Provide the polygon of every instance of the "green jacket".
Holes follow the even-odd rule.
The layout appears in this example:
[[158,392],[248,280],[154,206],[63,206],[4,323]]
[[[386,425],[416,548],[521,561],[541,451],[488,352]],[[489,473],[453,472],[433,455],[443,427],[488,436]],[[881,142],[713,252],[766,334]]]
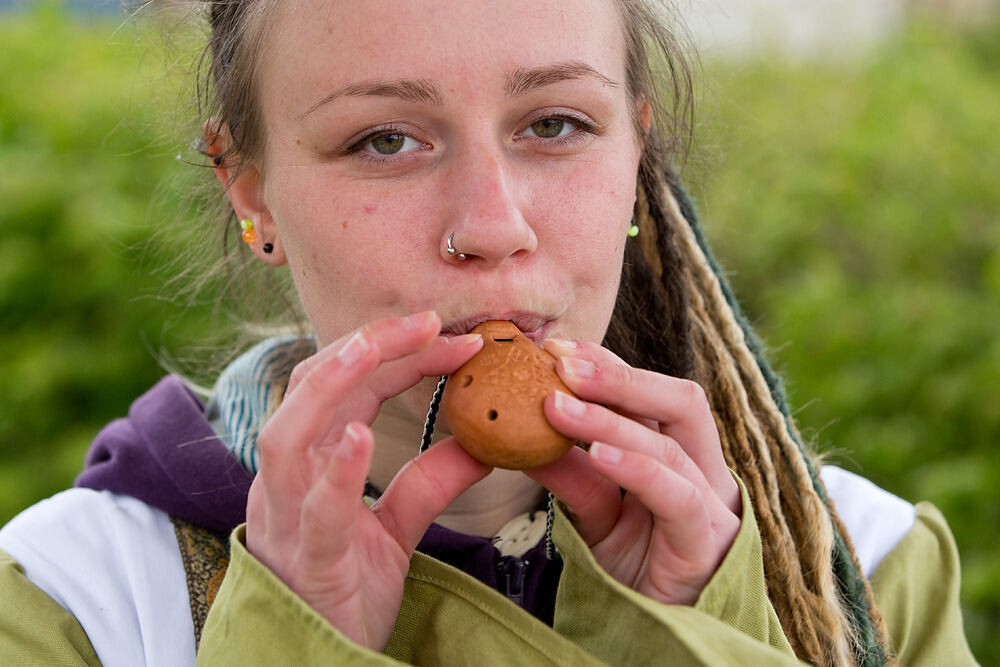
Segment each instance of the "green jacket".
[[[197,665],[481,665],[487,657],[489,665],[766,665],[797,664],[765,592],[760,540],[753,512],[744,490],[744,515],[740,532],[725,559],[694,607],[659,604],[621,585],[602,571],[564,514],[557,512],[553,536],[565,563],[557,594],[554,627],[545,625],[495,591],[458,570],[416,552],[411,562],[402,606],[390,641],[382,654],[354,645],[320,617],[245,549],[243,526],[231,536],[231,561],[201,635]],[[976,665],[965,641],[958,598],[960,572],[956,546],[942,516],[931,504],[918,504],[915,525],[877,567],[871,581],[901,665]],[[0,553],[0,665],[94,665],[101,664],[80,624],[24,576],[23,569],[8,554]]]

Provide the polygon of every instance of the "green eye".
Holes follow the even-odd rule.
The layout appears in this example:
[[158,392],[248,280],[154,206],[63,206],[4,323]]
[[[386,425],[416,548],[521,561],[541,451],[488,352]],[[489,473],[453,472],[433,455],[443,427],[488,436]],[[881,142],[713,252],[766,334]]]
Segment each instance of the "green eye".
[[537,137],[544,138],[554,138],[561,135],[566,125],[565,121],[557,118],[548,118],[537,121],[530,126],[532,131]]
[[407,137],[402,134],[391,133],[378,136],[371,140],[371,144],[375,151],[381,154],[393,154],[397,153],[404,147]]

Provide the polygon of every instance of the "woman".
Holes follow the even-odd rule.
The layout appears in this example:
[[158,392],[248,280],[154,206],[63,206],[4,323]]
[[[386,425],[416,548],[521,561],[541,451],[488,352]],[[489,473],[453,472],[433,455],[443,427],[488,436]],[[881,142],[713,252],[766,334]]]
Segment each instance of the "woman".
[[[203,143],[255,262],[287,268],[313,338],[271,338],[227,368],[204,412],[175,378],[163,381],[97,438],[79,487],[26,511],[1,532],[4,599],[21,602],[4,612],[5,652],[73,664],[191,663],[218,664],[407,663],[646,663],[670,657],[680,664],[844,664],[970,662],[957,607],[957,555],[942,518],[929,506],[914,507],[834,468],[822,472],[845,516],[870,511],[846,528],[790,422],[776,381],[762,362],[693,224],[691,209],[669,171],[669,137],[685,114],[683,64],[652,10],[634,0],[514,1],[499,3],[373,0],[356,6],[334,0],[210,2],[213,107]],[[558,358],[559,375],[580,399],[556,392],[545,399],[545,415],[557,430],[586,444],[552,464],[524,472],[488,469],[448,436],[415,455],[437,377],[451,374],[483,347],[473,326],[488,319],[508,319]],[[666,56],[675,98],[672,115],[659,112],[649,63]],[[531,538],[493,542],[521,523]],[[231,554],[214,534],[234,530]],[[284,287],[273,277],[252,299]]]

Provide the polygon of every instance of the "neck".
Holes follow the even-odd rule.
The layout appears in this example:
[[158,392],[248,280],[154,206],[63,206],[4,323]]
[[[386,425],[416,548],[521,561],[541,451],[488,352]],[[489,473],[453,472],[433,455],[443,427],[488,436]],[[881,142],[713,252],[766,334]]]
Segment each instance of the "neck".
[[[491,474],[458,497],[435,521],[441,525],[459,532],[487,537],[495,536],[502,526],[516,516],[536,508],[543,496],[543,489],[531,479],[517,471],[495,469]],[[372,427],[375,437],[375,449],[369,479],[378,489],[385,489],[401,468],[417,454],[424,420],[401,396],[386,401]],[[439,441],[445,434],[434,439]]]

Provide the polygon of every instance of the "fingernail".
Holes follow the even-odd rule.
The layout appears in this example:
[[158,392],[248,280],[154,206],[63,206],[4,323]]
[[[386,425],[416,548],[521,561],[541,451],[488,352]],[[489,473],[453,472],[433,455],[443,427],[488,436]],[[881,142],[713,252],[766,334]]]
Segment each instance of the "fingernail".
[[334,455],[341,460],[350,460],[355,454],[361,440],[361,434],[356,425],[350,422],[345,428],[344,440],[336,450]]
[[559,361],[565,371],[574,376],[581,379],[588,379],[594,377],[595,371],[595,365],[588,360],[580,359],[569,357],[562,357]]
[[425,311],[404,317],[401,322],[402,326],[404,330],[414,330],[422,328],[428,324],[435,316],[435,311]]
[[470,345],[482,339],[482,335],[477,333],[472,333],[455,336],[441,336],[448,345]]
[[356,332],[337,353],[338,360],[344,365],[350,365],[355,363],[369,350],[370,345],[366,338],[362,332]]
[[585,413],[586,409],[586,405],[574,397],[560,391],[555,391],[555,408],[560,412],[569,416],[576,417],[582,417]]
[[560,352],[564,354],[572,354],[572,351],[578,349],[578,344],[574,341],[566,339],[554,338],[544,340],[544,345],[555,347],[557,352]]
[[611,464],[617,464],[623,459],[623,452],[619,449],[601,442],[595,441],[590,446],[589,451],[591,455],[604,462]]

